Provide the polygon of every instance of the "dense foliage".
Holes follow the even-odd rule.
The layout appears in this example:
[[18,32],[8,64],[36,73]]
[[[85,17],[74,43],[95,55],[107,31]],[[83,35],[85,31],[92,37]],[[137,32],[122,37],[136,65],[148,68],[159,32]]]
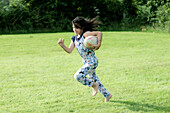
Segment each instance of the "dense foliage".
[[71,31],[72,29],[71,21],[77,16],[82,16],[86,17],[91,18],[98,16],[103,23],[100,30],[122,30],[135,28],[139,30],[141,25],[143,26],[150,25],[154,27],[159,27],[164,28],[163,30],[169,31],[170,21],[170,11],[169,4],[170,6],[169,0],[111,0],[89,0],[91,1],[83,0],[27,0],[0,0],[0,33],[18,33],[41,32],[48,32],[67,31]]

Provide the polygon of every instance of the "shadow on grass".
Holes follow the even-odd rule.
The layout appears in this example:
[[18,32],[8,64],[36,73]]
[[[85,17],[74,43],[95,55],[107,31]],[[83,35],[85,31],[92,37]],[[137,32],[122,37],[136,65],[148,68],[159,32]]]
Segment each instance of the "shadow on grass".
[[150,112],[148,111],[152,112],[150,111],[164,112],[170,112],[170,107],[168,107],[164,106],[166,107],[153,105],[147,104],[143,104],[135,102],[127,101],[113,101],[111,100],[110,102],[122,104],[127,105],[124,107],[126,107],[130,110],[135,111],[139,111]]

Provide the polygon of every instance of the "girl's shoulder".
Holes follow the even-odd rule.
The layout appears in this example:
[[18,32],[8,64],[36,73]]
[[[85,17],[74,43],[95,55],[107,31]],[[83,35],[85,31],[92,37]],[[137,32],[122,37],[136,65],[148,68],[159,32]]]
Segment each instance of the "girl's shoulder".
[[82,38],[83,40],[84,38],[83,33],[82,35],[78,37],[78,35],[72,37],[71,39],[74,43],[76,39],[77,42],[80,42]]
[[73,36],[72,36],[71,40],[74,42],[76,39],[77,41],[77,35]]

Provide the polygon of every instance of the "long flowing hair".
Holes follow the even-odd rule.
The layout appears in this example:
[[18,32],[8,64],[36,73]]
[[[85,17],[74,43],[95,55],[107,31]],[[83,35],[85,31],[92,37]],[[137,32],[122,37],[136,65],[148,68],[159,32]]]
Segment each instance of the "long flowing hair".
[[73,23],[75,27],[78,28],[83,29],[83,31],[96,31],[98,27],[102,24],[102,22],[97,20],[99,18],[97,17],[90,19],[79,16],[77,17],[76,18],[72,20],[72,25]]

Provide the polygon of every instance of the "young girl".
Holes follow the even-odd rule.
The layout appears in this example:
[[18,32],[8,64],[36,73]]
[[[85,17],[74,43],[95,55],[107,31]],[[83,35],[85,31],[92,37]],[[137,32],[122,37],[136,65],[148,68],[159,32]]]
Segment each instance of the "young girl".
[[[101,94],[105,97],[105,102],[108,102],[112,95],[106,90],[97,76],[95,70],[97,68],[98,64],[98,60],[96,56],[94,51],[99,49],[101,45],[102,37],[102,33],[98,31],[95,31],[95,28],[99,26],[101,23],[94,18],[90,20],[83,17],[76,17],[72,22],[72,24],[73,30],[76,35],[72,37],[69,47],[66,47],[64,44],[64,39],[59,38],[58,43],[67,53],[71,53],[76,46],[77,50],[82,58],[84,66],[79,69],[74,75],[75,79],[84,85],[88,85],[88,86],[93,88],[93,92],[92,96],[95,96],[99,90]],[[98,39],[98,45],[93,46],[93,50],[91,49],[86,48],[83,42],[84,42],[84,39],[88,36],[96,36]],[[88,75],[88,79],[87,77]]]

